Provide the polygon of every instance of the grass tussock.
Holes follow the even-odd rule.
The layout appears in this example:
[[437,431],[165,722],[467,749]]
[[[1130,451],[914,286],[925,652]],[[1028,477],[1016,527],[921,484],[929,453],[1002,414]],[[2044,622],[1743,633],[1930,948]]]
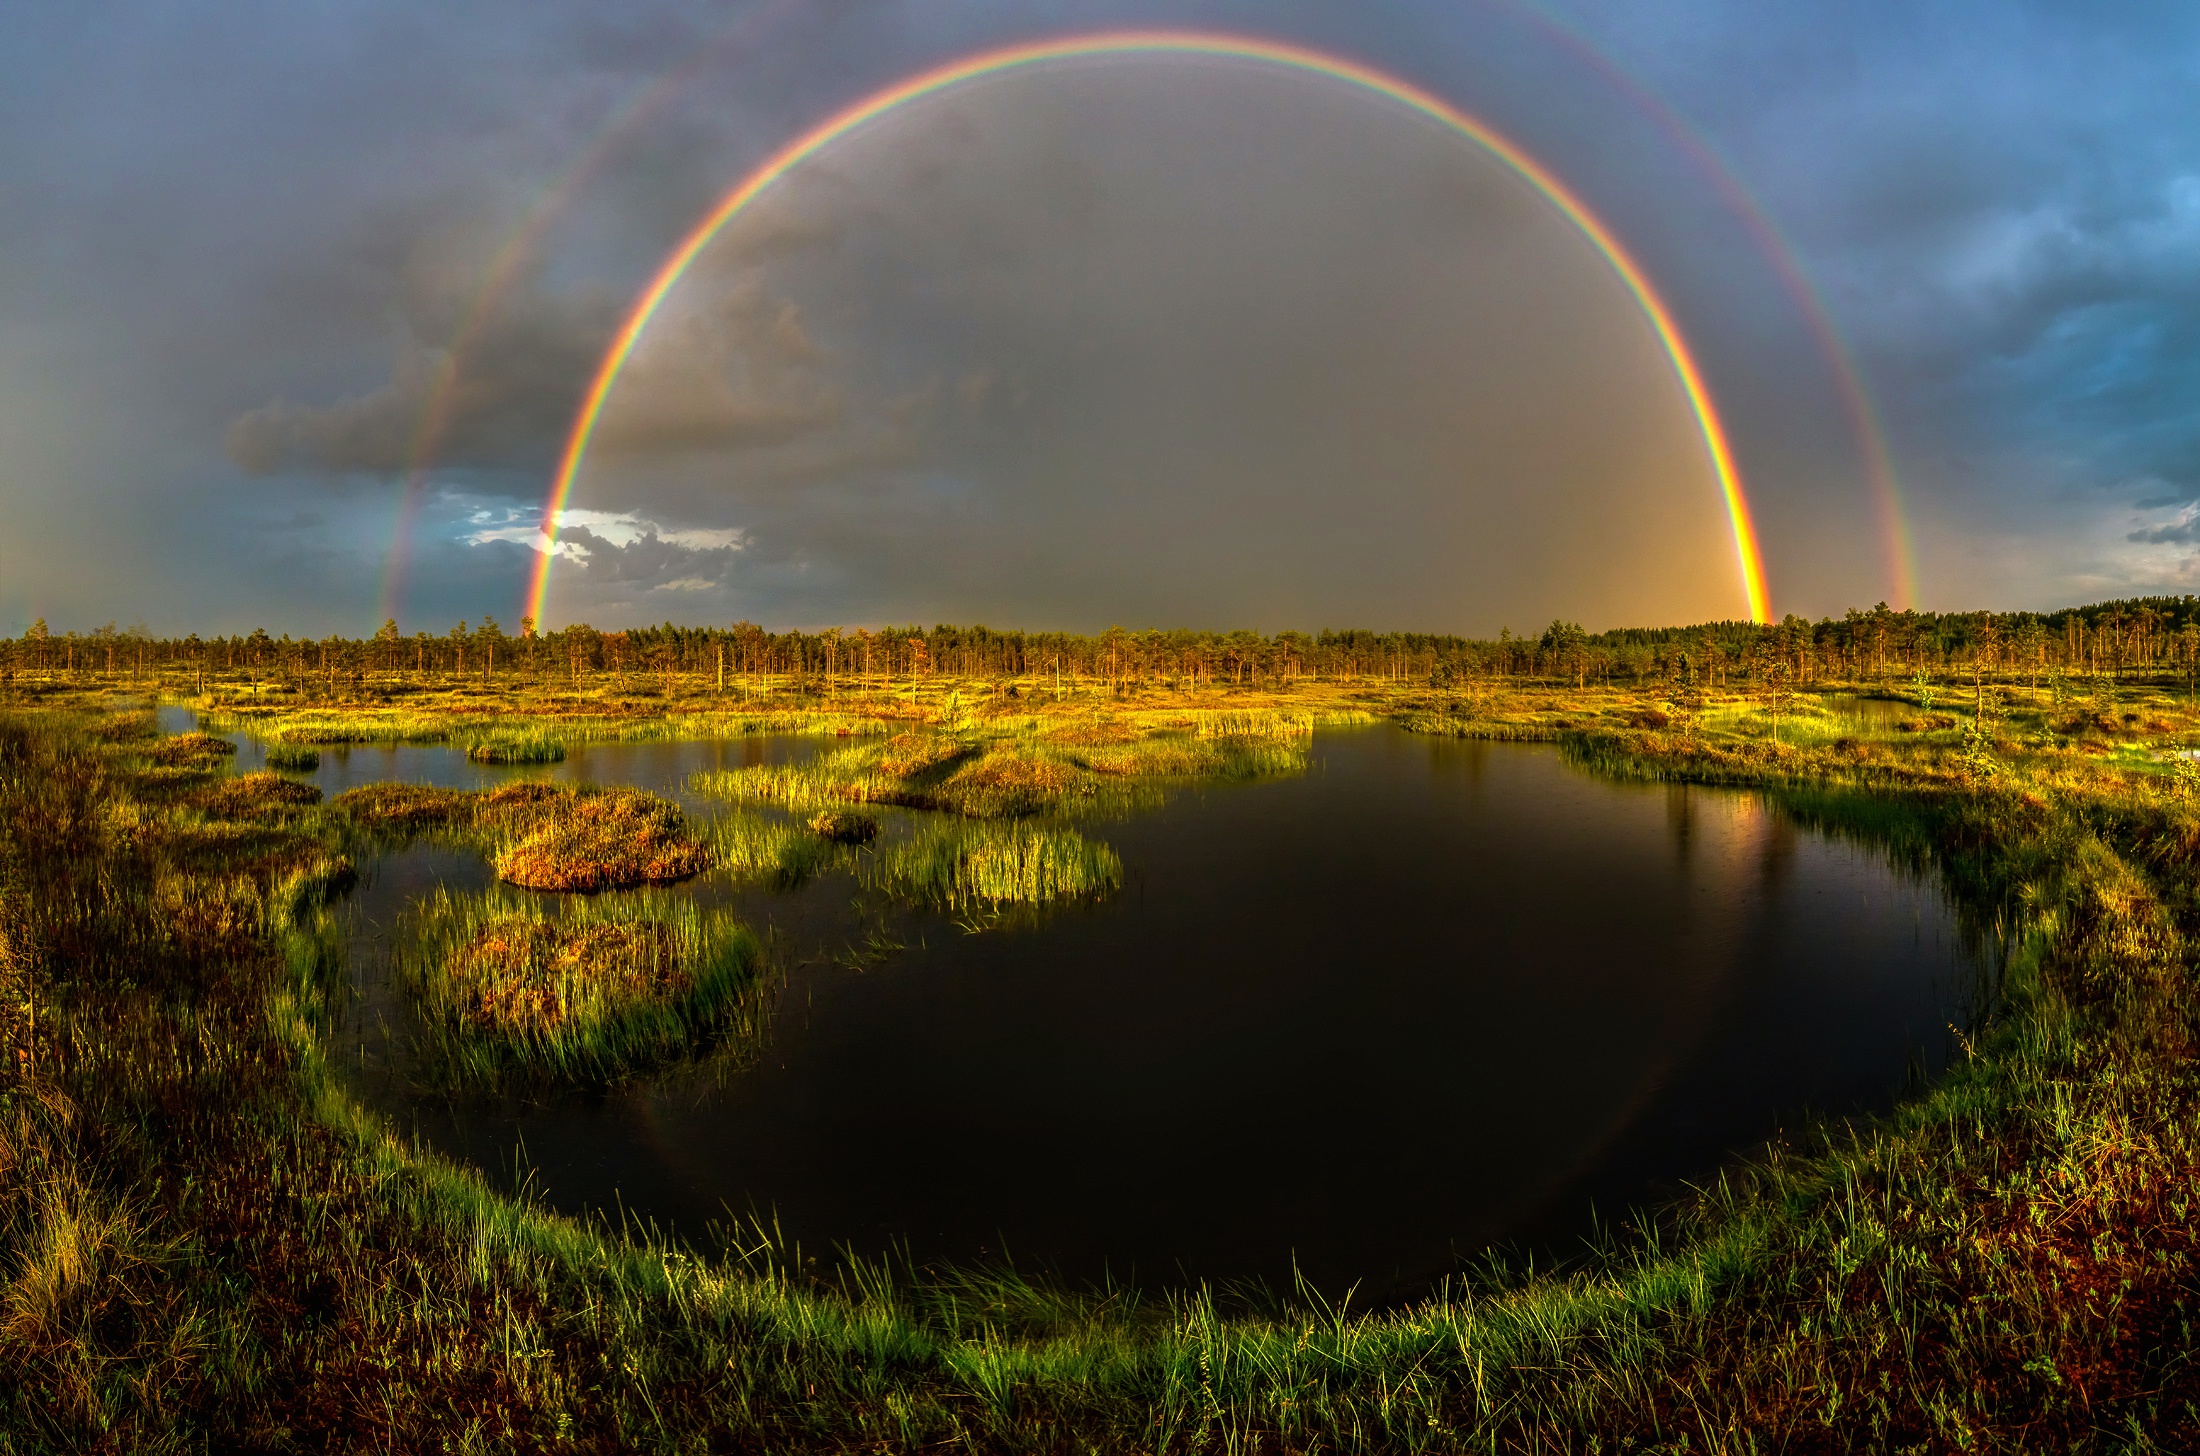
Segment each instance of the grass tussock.
[[266,764],[270,769],[300,772],[310,772],[319,768],[320,754],[316,748],[306,745],[279,742],[268,747],[265,757]]
[[280,818],[320,803],[323,795],[317,786],[296,782],[269,770],[220,779],[193,794],[187,802],[210,817],[228,819]]
[[161,738],[149,748],[146,756],[155,766],[200,770],[213,769],[237,753],[236,745],[228,740],[202,732],[190,732]]
[[[691,836],[679,806],[640,790],[612,789],[592,792],[557,791],[520,800],[511,807],[518,827],[494,856],[495,872],[506,883],[540,890],[595,891],[665,883],[693,876],[711,865],[708,847]],[[482,807],[495,813],[498,799],[486,795]]]
[[348,790],[331,800],[331,807],[366,829],[400,834],[473,823],[476,796],[464,791],[411,783],[383,782]]
[[692,1049],[708,1035],[749,981],[757,951],[752,936],[729,914],[702,912],[686,898],[645,896],[546,904],[506,892],[464,899],[440,892],[417,911],[401,963],[432,1026],[427,1039],[439,1070],[463,1081],[482,1080],[510,1068],[592,1080],[615,1077]]
[[467,756],[471,761],[495,764],[545,764],[562,762],[568,753],[563,740],[545,731],[537,730],[523,733],[501,733],[473,741],[467,748]]
[[928,822],[907,837],[884,846],[858,863],[858,879],[902,898],[958,910],[972,906],[1031,905],[1110,892],[1120,887],[1123,865],[1113,849],[1065,827],[1025,824],[1002,825]]

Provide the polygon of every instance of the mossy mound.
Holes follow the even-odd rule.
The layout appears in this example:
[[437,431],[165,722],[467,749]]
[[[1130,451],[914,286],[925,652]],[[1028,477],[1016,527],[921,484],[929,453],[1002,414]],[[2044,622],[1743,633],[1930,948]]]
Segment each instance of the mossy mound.
[[615,1075],[687,1050],[718,1027],[748,980],[756,945],[737,920],[721,912],[704,912],[685,900],[651,896],[557,903],[500,892],[462,899],[440,891],[418,911],[413,941],[400,958],[432,1021],[425,1048],[444,1071],[465,1082],[516,1069],[591,1077]]
[[687,834],[684,816],[676,805],[640,790],[614,790],[598,792],[564,792],[557,801],[542,800],[531,822],[494,858],[496,873],[506,882],[532,889],[590,891],[669,882],[689,877],[709,867],[709,850]]
[[958,770],[932,792],[938,806],[971,817],[1014,817],[1038,812],[1072,796],[1090,791],[1091,776],[1075,764],[1010,748],[992,752]]
[[874,766],[878,772],[896,779],[908,779],[968,756],[973,750],[970,745],[950,735],[924,732],[898,734],[889,739]]
[[201,732],[188,732],[163,739],[148,749],[148,756],[155,765],[194,769],[210,769],[237,752],[236,746],[228,740]]

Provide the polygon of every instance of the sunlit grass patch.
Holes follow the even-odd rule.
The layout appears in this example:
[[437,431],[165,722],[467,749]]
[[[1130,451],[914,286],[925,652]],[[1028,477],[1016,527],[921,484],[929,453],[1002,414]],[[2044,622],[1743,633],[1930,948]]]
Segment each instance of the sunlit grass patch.
[[835,844],[804,825],[768,814],[738,810],[710,819],[701,829],[717,868],[738,877],[764,877],[784,889],[800,884],[833,864],[839,851]]
[[320,758],[318,750],[312,746],[279,742],[268,747],[265,758],[266,765],[272,769],[308,772],[318,769]]
[[273,772],[263,771],[231,778],[220,779],[193,794],[187,802],[211,817],[229,819],[250,819],[283,815],[320,803],[323,796],[319,787],[284,778]]
[[599,791],[562,791],[528,805],[510,839],[493,856],[498,878],[527,888],[569,891],[592,891],[674,881],[699,873],[710,865],[709,849],[689,835],[683,813],[675,804],[641,790],[615,789]]
[[769,804],[795,812],[811,812],[846,803],[910,803],[913,794],[906,777],[885,772],[879,766],[882,747],[870,744],[835,749],[798,764],[766,765],[697,773],[688,780],[691,792],[735,801]]
[[1121,886],[1122,861],[1111,847],[1064,827],[1026,823],[998,824],[934,821],[925,823],[912,836],[884,845],[858,861],[858,880],[897,896],[956,909],[972,905],[1031,904],[1109,892]]
[[560,739],[540,729],[534,731],[499,733],[472,742],[466,750],[468,759],[477,762],[500,764],[545,764],[563,761],[567,755],[566,744]]
[[207,770],[237,753],[236,745],[226,739],[195,731],[163,738],[148,749],[147,756],[157,766]]
[[433,1061],[457,1080],[475,1080],[515,1068],[575,1077],[606,1078],[684,1053],[708,1035],[749,982],[757,952],[754,938],[727,912],[704,912],[683,896],[647,895],[553,903],[505,892],[459,898],[441,890],[416,911],[400,962],[430,1025],[425,1039]]
[[463,791],[405,782],[380,782],[345,791],[331,801],[332,808],[345,813],[364,828],[403,833],[473,822],[475,796]]
[[880,827],[878,820],[868,815],[845,810],[829,810],[813,816],[808,822],[809,829],[822,838],[836,843],[851,844],[867,844],[878,838]]

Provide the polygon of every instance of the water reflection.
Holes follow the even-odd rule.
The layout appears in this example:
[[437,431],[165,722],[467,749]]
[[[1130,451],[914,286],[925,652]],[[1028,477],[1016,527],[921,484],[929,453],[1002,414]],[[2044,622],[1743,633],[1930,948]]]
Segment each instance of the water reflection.
[[[1935,1070],[1972,985],[1972,960],[1940,896],[1862,848],[1803,829],[1748,793],[1607,782],[1570,770],[1549,747],[1421,739],[1386,728],[1322,734],[1303,778],[1189,789],[1158,810],[1093,827],[1124,859],[1125,887],[1111,899],[970,936],[941,916],[860,906],[840,873],[784,893],[705,877],[692,893],[735,906],[773,940],[781,972],[774,1028],[752,1065],[709,1062],[618,1091],[448,1106],[410,1097],[402,1071],[403,1004],[378,967],[374,940],[426,886],[481,882],[478,859],[424,848],[389,857],[354,897],[356,1000],[341,1048],[367,1098],[453,1154],[500,1173],[521,1149],[552,1203],[571,1210],[619,1206],[697,1236],[731,1214],[775,1217],[809,1249],[906,1247],[920,1258],[1012,1257],[1084,1277],[1261,1277],[1287,1285],[1294,1265],[1326,1289],[1401,1290],[1500,1240],[1568,1240],[1589,1218],[1697,1176],[1804,1111],[1885,1107],[1916,1069]],[[814,741],[584,749],[556,775],[673,788],[693,768],[815,750]],[[416,747],[323,761],[324,788],[394,764],[414,774],[515,776]],[[907,948],[858,970],[834,958],[877,928]]]

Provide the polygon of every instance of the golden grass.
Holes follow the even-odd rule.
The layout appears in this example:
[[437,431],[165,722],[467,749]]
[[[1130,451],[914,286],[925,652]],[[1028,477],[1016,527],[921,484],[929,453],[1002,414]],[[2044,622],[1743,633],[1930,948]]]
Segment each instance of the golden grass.
[[320,803],[323,794],[317,786],[285,778],[273,772],[265,771],[218,780],[193,794],[187,802],[211,817],[242,820],[277,817]]
[[566,891],[593,891],[676,881],[701,872],[711,864],[707,847],[688,835],[684,817],[676,805],[639,790],[616,789],[597,792],[566,792],[535,802],[518,835],[495,855],[494,867],[501,880],[527,888]]
[[201,732],[190,732],[164,738],[147,750],[147,756],[156,765],[165,767],[198,768],[210,767],[237,752],[236,746],[225,739]]

